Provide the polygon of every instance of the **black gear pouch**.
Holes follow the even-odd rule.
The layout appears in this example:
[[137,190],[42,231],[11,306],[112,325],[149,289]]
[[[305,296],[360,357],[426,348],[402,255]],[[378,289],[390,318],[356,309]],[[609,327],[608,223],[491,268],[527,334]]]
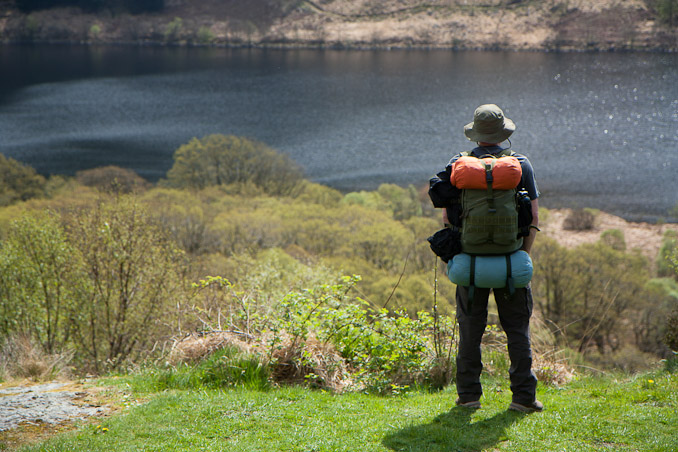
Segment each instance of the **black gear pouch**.
[[516,200],[518,211],[518,217],[519,237],[525,237],[529,236],[530,230],[530,226],[533,220],[532,208],[532,204],[527,191],[521,190],[516,193]]
[[450,260],[457,254],[461,253],[461,235],[459,231],[451,228],[445,228],[438,231],[427,239],[433,252],[438,256],[446,263]]
[[429,180],[429,189],[428,193],[434,207],[439,208],[444,208],[451,207],[453,204],[458,203],[461,191],[452,185],[449,178],[449,173],[446,171],[442,171]]

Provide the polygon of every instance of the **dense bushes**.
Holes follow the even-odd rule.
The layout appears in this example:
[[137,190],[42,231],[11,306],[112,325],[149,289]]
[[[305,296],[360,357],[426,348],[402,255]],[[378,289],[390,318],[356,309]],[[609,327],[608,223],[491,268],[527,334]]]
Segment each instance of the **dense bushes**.
[[[533,284],[538,313],[546,321],[557,338],[561,347],[568,347],[585,354],[607,354],[629,346],[645,351],[664,355],[668,352],[662,343],[662,337],[666,329],[666,318],[676,300],[666,284],[649,284],[650,278],[648,261],[635,251],[626,252],[607,243],[605,234],[599,243],[567,249],[557,244],[555,240],[541,237],[536,243],[533,250],[535,269]],[[613,245],[619,243],[616,239]]]
[[676,278],[678,281],[678,232],[669,230],[665,232],[664,236],[657,260],[658,276],[667,276]]
[[113,11],[126,10],[133,13],[160,11],[164,8],[164,0],[15,0],[18,8],[23,11],[27,12],[36,10],[67,6],[76,6],[88,11],[96,11],[104,9],[108,9]]
[[[674,297],[674,309],[669,316],[666,327],[666,331],[663,339],[667,346],[673,351],[678,353],[678,309],[675,300],[678,300],[678,284],[673,283],[673,288],[675,289],[671,295]],[[667,234],[667,244],[665,241],[666,246],[662,248],[662,254],[668,263],[668,267],[673,271],[673,276],[676,281],[678,281],[678,242],[675,236]],[[670,252],[665,249],[670,247]],[[674,355],[674,361],[676,359]]]
[[596,212],[591,209],[573,209],[565,219],[562,227],[567,230],[581,231],[594,229],[596,217]]
[[666,24],[672,29],[678,22],[678,0],[649,0],[648,2],[651,6],[655,8],[660,21]]
[[83,307],[81,293],[85,290],[81,262],[75,249],[69,242],[59,220],[54,214],[38,212],[24,217],[12,225],[0,250],[0,335],[5,337],[18,333],[25,333],[36,339],[48,354],[63,350],[72,342],[75,329],[78,323],[75,319],[79,316]]
[[[390,392],[414,384],[424,384],[435,387],[448,385],[453,376],[456,341],[453,321],[450,317],[433,315],[424,311],[412,316],[403,311],[391,312],[385,309],[373,310],[367,302],[351,295],[357,277],[343,277],[334,284],[321,283],[313,283],[300,290],[291,290],[272,304],[258,298],[264,293],[253,288],[243,292],[221,277],[203,279],[196,287],[206,300],[199,304],[203,325],[218,333],[224,348],[240,348],[239,355],[256,353],[263,364],[270,368],[272,377],[279,382],[307,383],[316,386],[335,389],[356,388],[379,392]],[[213,352],[214,347],[197,347],[195,341],[179,343],[180,355],[194,361],[196,352],[186,352],[197,348],[207,354]],[[223,336],[224,330],[244,338],[256,338],[246,345],[231,336]],[[302,266],[287,263],[288,276],[297,273]],[[259,368],[249,365],[249,373]],[[220,316],[215,315],[217,306],[221,309]]]
[[11,158],[7,158],[0,153],[0,206],[6,206],[19,201],[24,201],[33,198],[43,196],[45,191],[46,182],[45,178],[40,175],[32,168],[22,164]]
[[181,255],[158,227],[150,221],[143,209],[130,198],[114,198],[91,206],[91,210],[66,213],[61,217],[54,213],[29,213],[12,224],[0,249],[0,336],[5,338],[17,334],[27,334],[38,341],[47,353],[75,350],[75,358],[82,368],[100,370],[110,367],[114,368],[148,350],[154,341],[171,333],[171,308],[181,294],[181,269],[178,265]]
[[300,167],[286,155],[280,154],[263,143],[235,136],[210,135],[200,139],[195,138],[178,149],[174,155],[174,164],[167,174],[167,185],[176,188],[202,189],[214,185],[243,184],[252,183],[264,193],[274,195],[288,195],[295,192],[302,180],[302,172]]
[[[387,304],[390,309],[406,307],[413,313],[432,304],[432,266],[434,261],[423,237],[416,237],[413,231],[425,235],[437,226],[433,220],[413,217],[403,223],[392,219],[398,210],[377,211],[342,201],[341,193],[306,182],[297,198],[276,198],[262,195],[228,194],[232,187],[215,187],[196,192],[157,188],[135,195],[101,192],[95,197],[75,195],[67,187],[54,199],[23,205],[23,209],[34,207],[41,210],[11,210],[18,219],[1,232],[7,238],[0,247],[0,292],[0,336],[5,338],[25,332],[35,338],[48,353],[75,350],[74,362],[82,369],[101,370],[118,367],[146,355],[155,343],[180,333],[230,325],[221,299],[208,302],[202,298],[204,292],[190,287],[189,282],[204,274],[221,274],[231,279],[256,306],[256,315],[270,319],[269,310],[290,292],[326,282],[339,272],[361,271],[370,277],[358,290],[374,307]],[[449,301],[440,294],[441,311],[449,311]],[[40,211],[51,204],[56,209],[48,213]],[[409,196],[407,189],[401,189],[401,196]]]
[[85,320],[78,326],[78,341],[81,347],[88,355],[88,361],[95,365],[96,370],[101,370],[101,362],[116,368],[129,358],[134,359],[151,347],[154,341],[171,333],[174,307],[181,298],[182,284],[181,254],[158,226],[152,223],[146,211],[131,198],[116,198],[111,201],[97,204],[92,210],[81,215],[71,224],[71,233],[77,242],[87,282],[83,295],[84,305],[81,314]]
[[[270,378],[336,388],[351,384],[377,391],[392,391],[410,384],[447,385],[453,373],[454,288],[425,241],[439,226],[439,221],[423,215],[419,192],[387,183],[374,192],[343,193],[302,179],[298,168],[263,145],[243,139],[215,135],[183,145],[163,186],[139,190],[134,174],[109,168],[84,172],[75,180],[49,179],[48,199],[30,200],[0,210],[0,324],[0,341],[27,336],[53,357],[64,351],[80,370],[102,371],[163,354],[171,339],[193,333],[237,335],[248,344],[236,354],[223,352],[198,370],[170,369],[164,384],[171,388],[198,377],[202,381],[227,358],[263,379],[251,356],[267,366]],[[604,232],[599,243],[567,250],[542,235],[534,246],[535,275],[533,282],[537,318],[548,326],[534,329],[551,346],[567,347],[589,357],[614,357],[637,363],[632,353],[666,354],[673,323],[666,323],[676,298],[674,277],[650,281],[649,263],[635,251],[628,251],[620,230]],[[503,343],[488,356],[491,367],[507,367]],[[676,245],[668,235],[661,257],[675,267]],[[346,274],[362,276],[339,281]],[[84,187],[83,182],[103,190]]]

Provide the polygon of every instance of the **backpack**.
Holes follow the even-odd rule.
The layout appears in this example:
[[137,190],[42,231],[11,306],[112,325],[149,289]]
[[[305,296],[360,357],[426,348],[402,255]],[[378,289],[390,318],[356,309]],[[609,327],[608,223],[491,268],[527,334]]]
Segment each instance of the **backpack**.
[[504,150],[498,155],[486,155],[478,158],[464,151],[460,158],[453,163],[450,175],[450,183],[461,190],[460,202],[461,206],[461,247],[463,252],[472,255],[487,255],[510,254],[521,248],[523,240],[518,219],[518,187],[521,181],[522,173],[520,163],[512,151]]

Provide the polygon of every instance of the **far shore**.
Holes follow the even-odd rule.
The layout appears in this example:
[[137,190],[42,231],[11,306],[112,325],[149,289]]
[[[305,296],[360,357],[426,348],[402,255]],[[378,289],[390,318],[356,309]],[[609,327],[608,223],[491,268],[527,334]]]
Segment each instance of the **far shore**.
[[643,48],[618,48],[614,47],[600,48],[591,47],[587,48],[566,47],[552,48],[542,48],[498,47],[494,46],[484,47],[470,47],[447,45],[436,45],[426,44],[410,45],[403,43],[388,44],[372,43],[368,44],[356,43],[284,43],[266,42],[248,43],[236,42],[210,43],[206,44],[190,42],[170,43],[159,41],[110,41],[54,40],[47,39],[34,41],[16,40],[0,40],[0,45],[7,46],[32,45],[63,45],[95,47],[99,46],[193,48],[250,49],[273,50],[336,50],[359,51],[432,51],[473,52],[502,52],[569,53],[663,53],[672,54],[678,52],[678,48],[653,47]]
[[216,0],[193,2],[186,0],[171,0],[161,12],[135,14],[109,11],[85,12],[75,7],[60,7],[23,13],[10,1],[0,2],[0,43],[58,43],[100,45],[143,45],[309,49],[394,50],[398,49],[535,51],[546,52],[678,52],[678,27],[662,18],[657,11],[641,0],[560,0],[493,2],[471,0],[435,5],[421,5],[418,0],[366,0],[362,2],[339,0],[284,2],[271,9],[269,0],[249,0],[236,8],[228,7]]

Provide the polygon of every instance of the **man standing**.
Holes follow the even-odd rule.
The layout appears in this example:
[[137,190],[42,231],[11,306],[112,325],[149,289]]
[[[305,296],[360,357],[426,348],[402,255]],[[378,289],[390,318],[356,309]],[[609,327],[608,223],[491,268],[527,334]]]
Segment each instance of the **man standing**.
[[[487,324],[489,292],[493,290],[501,325],[507,336],[508,349],[511,365],[509,371],[512,394],[512,402],[509,409],[527,413],[542,410],[544,405],[536,399],[537,380],[532,370],[532,355],[529,332],[529,322],[532,312],[533,303],[530,285],[523,288],[511,288],[507,287],[491,289],[457,286],[456,298],[460,337],[457,359],[457,406],[480,409],[482,392],[480,376],[482,370],[481,351],[481,340]],[[499,145],[508,139],[515,130],[515,124],[507,118],[499,107],[493,104],[485,104],[475,109],[473,122],[466,125],[464,132],[469,140],[477,143],[477,147],[467,154],[476,157],[506,155],[506,149]],[[532,222],[529,226],[529,235],[523,237],[522,250],[529,253],[538,230],[538,199],[539,193],[531,164],[525,156],[511,153],[519,161],[522,172],[520,187],[527,191],[531,202]],[[452,165],[462,154],[457,154],[446,167],[448,175]],[[443,209],[443,222],[449,223],[447,209]]]

